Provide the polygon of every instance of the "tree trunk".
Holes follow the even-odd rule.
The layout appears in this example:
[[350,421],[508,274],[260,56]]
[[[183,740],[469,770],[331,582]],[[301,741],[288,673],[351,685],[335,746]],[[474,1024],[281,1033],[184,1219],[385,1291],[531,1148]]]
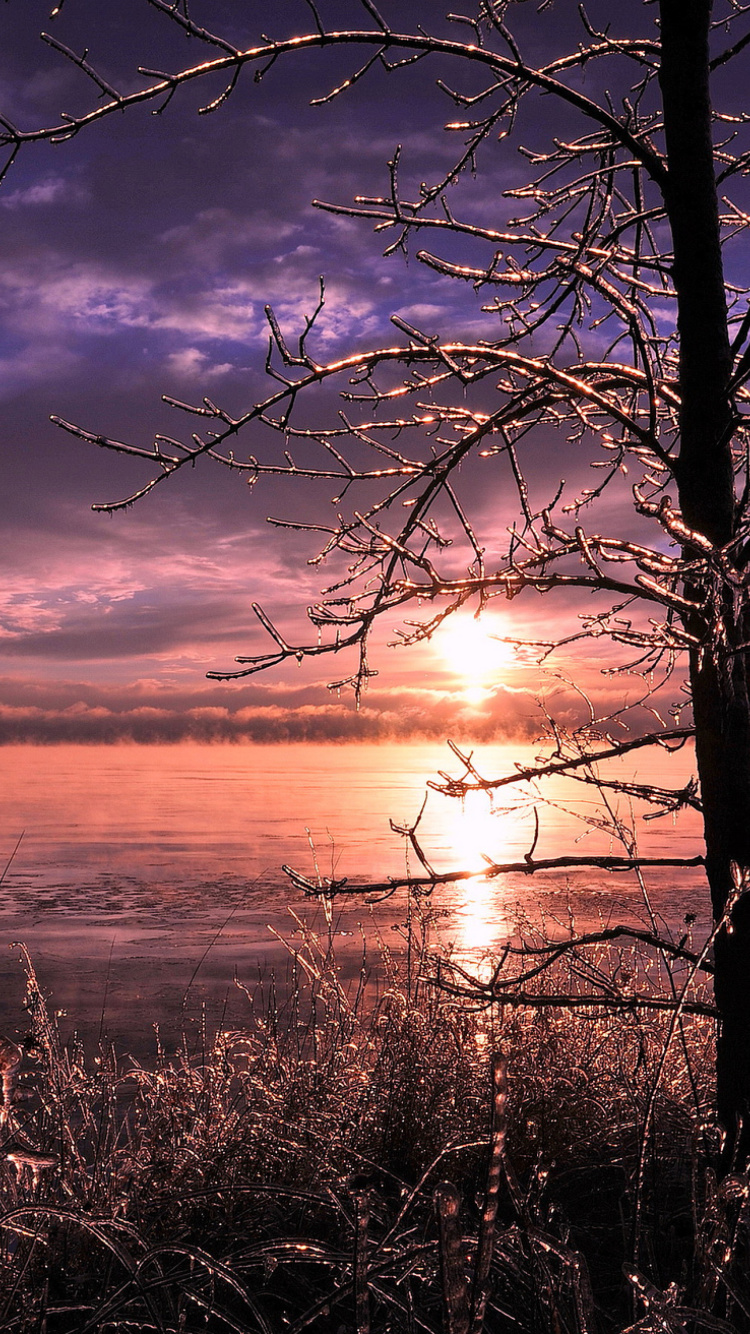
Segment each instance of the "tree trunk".
[[[711,0],[661,0],[662,60],[660,79],[663,103],[668,174],[665,198],[672,234],[680,348],[681,437],[677,480],[684,521],[720,547],[730,542],[735,530],[735,503],[731,446],[734,413],[730,395],[731,364],[712,140],[708,42]],[[750,706],[747,653],[740,647],[750,639],[750,617],[736,592],[717,576],[688,592],[711,602],[712,615],[694,617],[687,628],[701,637],[701,648],[692,651],[690,667],[696,735],[696,751],[704,811],[707,870],[715,922],[722,922],[733,888],[732,863],[750,869]],[[730,930],[722,926],[715,944],[715,996],[720,1015],[717,1060],[717,1096],[719,1116],[729,1136],[728,1153],[750,1158],[750,899],[732,910]]]

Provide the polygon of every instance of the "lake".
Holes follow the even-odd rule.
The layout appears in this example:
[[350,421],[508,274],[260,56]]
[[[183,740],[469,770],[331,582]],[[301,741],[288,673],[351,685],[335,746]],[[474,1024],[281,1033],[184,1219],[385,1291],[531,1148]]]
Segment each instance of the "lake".
[[[233,981],[235,973],[247,986],[272,970],[284,986],[299,913],[315,932],[327,930],[322,908],[292,887],[281,865],[314,874],[378,881],[420,869],[388,822],[414,823],[430,777],[461,768],[446,746],[426,745],[339,745],[11,746],[0,748],[0,870],[24,833],[0,887],[0,1031],[14,1037],[25,1030],[23,975],[13,941],[27,944],[65,1034],[76,1028],[90,1042],[107,1033],[124,1049],[143,1055],[153,1047],[153,1025],[158,1022],[168,1046],[184,1024],[242,1024],[248,999]],[[520,860],[533,842],[535,806],[541,819],[536,857],[623,850],[593,826],[598,813],[591,788],[558,780],[541,794],[506,789],[494,809],[483,793],[461,803],[431,791],[419,830],[420,842],[436,871],[481,870],[483,854],[497,861]],[[475,962],[513,932],[521,916],[544,917],[551,929],[563,932],[573,911],[577,927],[644,917],[643,903],[632,877],[590,871],[473,879],[434,890],[431,937]],[[377,953],[376,938],[398,949],[409,902],[402,890],[373,907],[360,895],[335,901],[333,926],[337,956],[352,977],[359,971],[364,928],[371,960]],[[699,929],[708,927],[708,903],[699,871],[659,869],[648,877],[655,910],[678,933],[688,912],[697,913]],[[697,817],[692,812],[639,825],[640,849],[644,855],[691,855],[700,849]],[[693,770],[688,748],[674,757],[659,753],[656,767],[640,752],[619,772],[678,787]],[[482,773],[496,777],[533,758],[531,747],[493,745],[475,752]]]

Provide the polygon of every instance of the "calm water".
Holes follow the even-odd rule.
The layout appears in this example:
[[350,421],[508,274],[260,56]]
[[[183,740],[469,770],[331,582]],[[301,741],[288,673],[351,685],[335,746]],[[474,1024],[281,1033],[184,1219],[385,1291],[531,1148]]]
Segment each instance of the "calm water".
[[[442,769],[458,773],[457,763],[445,746],[186,746],[10,747],[0,748],[0,867],[23,830],[24,837],[0,888],[0,1032],[24,1032],[23,976],[12,941],[26,942],[66,1033],[75,1026],[89,1039],[103,1031],[140,1054],[153,1044],[152,1025],[159,1021],[169,1042],[183,1023],[195,1025],[205,1007],[209,1023],[242,1023],[248,1001],[232,980],[235,972],[248,985],[272,968],[283,986],[291,955],[278,936],[294,943],[297,911],[314,930],[326,928],[321,909],[292,888],[280,867],[288,863],[305,873],[380,880],[405,871],[405,844],[388,822],[412,823],[420,812],[427,780]],[[558,782],[541,804],[537,795],[508,796],[494,811],[484,795],[461,804],[431,792],[419,830],[420,841],[435,870],[481,869],[483,853],[497,861],[520,859],[530,847],[537,804],[542,828],[535,855],[622,850],[585,822],[597,816],[589,788]],[[642,916],[643,904],[630,878],[587,871],[578,875],[510,876],[488,882],[480,878],[435,891],[433,935],[473,960],[498,944],[524,914],[566,924],[572,907],[578,926]],[[361,897],[336,901],[336,952],[355,975],[361,960],[361,924],[389,945],[398,944],[408,905],[402,890],[373,908]],[[655,908],[677,931],[689,910],[708,920],[699,873],[660,871],[649,878]],[[650,855],[687,855],[697,850],[693,816],[641,824],[641,851]],[[495,776],[531,759],[531,751],[489,745],[478,752],[481,771]],[[646,773],[643,757],[627,771],[677,786],[691,771],[691,756],[685,752]]]

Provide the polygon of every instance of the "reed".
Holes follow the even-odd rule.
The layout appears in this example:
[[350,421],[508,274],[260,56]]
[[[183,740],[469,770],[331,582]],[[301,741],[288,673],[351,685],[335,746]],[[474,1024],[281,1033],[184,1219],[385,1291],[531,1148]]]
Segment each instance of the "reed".
[[[436,985],[436,964],[418,931],[398,958],[384,950],[353,984],[346,984],[329,939],[321,939],[300,920],[290,946],[290,975],[281,989],[268,978],[247,989],[247,1024],[165,1052],[158,1042],[149,1069],[121,1057],[105,1043],[91,1060],[77,1042],[64,1044],[25,950],[30,1036],[0,1145],[0,1329],[67,1334],[192,1330],[274,1334],[310,1331],[581,1334],[609,1331],[736,1331],[750,1328],[748,1181],[731,1175],[718,1187],[712,1169],[718,1134],[712,1118],[712,1027],[709,1018],[632,1008],[488,1005]],[[601,945],[590,966],[621,985],[626,972],[661,996],[675,981],[664,958],[649,963],[638,946]],[[588,985],[565,957],[534,982],[540,995]]]

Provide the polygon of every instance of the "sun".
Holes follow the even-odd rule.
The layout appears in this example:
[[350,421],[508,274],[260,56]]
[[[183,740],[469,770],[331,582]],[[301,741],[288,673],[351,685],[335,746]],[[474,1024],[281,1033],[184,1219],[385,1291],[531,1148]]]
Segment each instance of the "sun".
[[485,618],[478,620],[471,616],[452,617],[441,629],[435,639],[435,644],[451,671],[465,682],[464,692],[470,703],[479,703],[491,688],[496,686],[513,659],[513,647],[498,637],[503,629],[496,619]]

